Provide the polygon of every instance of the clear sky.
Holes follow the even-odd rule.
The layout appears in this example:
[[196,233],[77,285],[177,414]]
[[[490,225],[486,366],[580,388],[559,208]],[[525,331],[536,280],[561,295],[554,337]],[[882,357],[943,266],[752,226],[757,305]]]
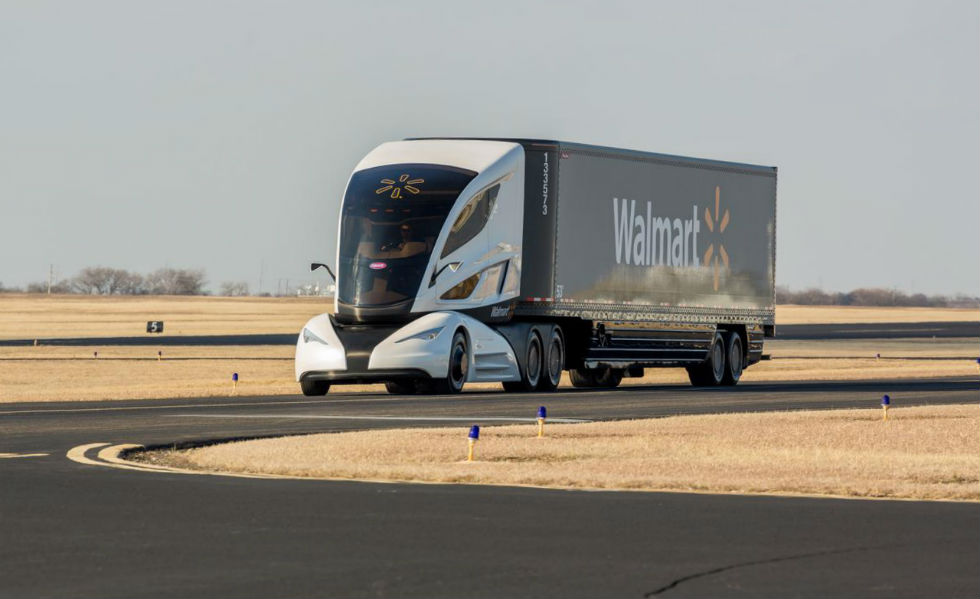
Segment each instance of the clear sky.
[[279,279],[307,279],[310,260],[334,260],[337,212],[346,179],[361,156],[383,141],[412,136],[503,136],[548,138],[779,166],[777,283],[797,288],[818,284],[834,291],[874,285],[928,293],[980,293],[980,2],[911,2],[461,2],[49,2],[0,0],[0,282],[8,286],[47,279],[49,263],[64,277],[92,264],[147,271],[163,266],[205,268],[212,286],[238,279],[274,292]]

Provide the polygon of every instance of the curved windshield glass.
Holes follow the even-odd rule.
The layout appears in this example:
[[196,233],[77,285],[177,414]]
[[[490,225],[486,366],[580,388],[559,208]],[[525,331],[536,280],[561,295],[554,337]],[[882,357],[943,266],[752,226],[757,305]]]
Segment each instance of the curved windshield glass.
[[384,306],[404,301],[416,295],[439,233],[460,192],[477,174],[471,171],[445,166],[417,164],[399,164],[365,169],[354,174],[349,184],[342,208],[338,273],[338,298],[340,302],[357,306]]

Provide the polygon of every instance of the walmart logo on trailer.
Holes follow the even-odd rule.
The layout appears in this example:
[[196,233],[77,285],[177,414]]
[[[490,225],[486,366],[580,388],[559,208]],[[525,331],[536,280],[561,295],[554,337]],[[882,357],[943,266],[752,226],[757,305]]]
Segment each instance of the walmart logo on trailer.
[[697,252],[697,239],[700,228],[697,205],[693,206],[691,219],[686,219],[654,216],[654,202],[647,200],[644,212],[642,205],[639,211],[635,200],[613,198],[613,215],[615,231],[615,249],[616,263],[639,266],[652,266],[659,265],[677,267],[697,266],[700,262]]
[[715,187],[714,217],[709,207],[705,209],[704,216],[709,230],[715,237],[717,243],[711,242],[703,256],[703,260],[699,259],[697,238],[700,231],[700,222],[698,218],[698,206],[694,204],[691,219],[685,219],[653,216],[653,201],[646,202],[645,215],[637,209],[635,200],[613,198],[613,217],[615,233],[615,246],[616,263],[639,266],[653,266],[657,265],[673,267],[713,266],[713,287],[716,292],[719,287],[719,259],[726,270],[730,269],[730,257],[724,245],[716,237],[724,233],[730,222],[731,215],[728,209],[721,213],[720,196],[720,187]]

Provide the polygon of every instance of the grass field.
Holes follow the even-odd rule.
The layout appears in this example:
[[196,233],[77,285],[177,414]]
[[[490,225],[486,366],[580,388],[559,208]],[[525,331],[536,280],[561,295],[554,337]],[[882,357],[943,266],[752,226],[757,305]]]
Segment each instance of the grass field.
[[0,339],[28,339],[127,336],[145,336],[146,321],[164,320],[166,336],[273,333],[297,333],[310,317],[330,310],[333,301],[326,298],[289,298],[174,296],[105,296],[22,294],[0,294]]
[[[237,393],[278,395],[299,393],[293,377],[293,346],[244,346],[50,347],[42,344],[38,347],[0,347],[0,402],[215,396],[231,394],[231,373],[241,375]],[[144,336],[146,320],[164,320],[167,337],[192,334],[297,333],[308,318],[329,308],[329,303],[319,298],[109,297],[0,294],[0,339],[28,339],[52,337]],[[744,381],[899,378],[968,375],[976,374],[976,340],[901,340],[787,341],[769,340],[766,351],[775,359],[753,366],[744,373]],[[871,309],[781,306],[776,311],[790,322],[843,322],[859,318],[872,321],[962,320],[977,317],[972,310]],[[687,383],[686,373],[680,369],[649,369],[642,379],[625,379],[623,385]],[[346,391],[383,391],[383,385],[336,387]],[[472,390],[500,389],[499,384],[467,385]],[[916,357],[915,361],[893,360],[898,357]],[[163,362],[156,361],[158,351],[163,351]],[[884,359],[875,361],[874,354],[880,352]]]
[[547,425],[545,439],[536,439],[536,424],[484,427],[476,449],[476,462],[466,462],[466,427],[365,431],[246,441],[189,450],[156,452],[143,459],[180,467],[209,470],[348,479],[522,485],[568,488],[785,494],[809,494],[882,498],[980,500],[980,406],[955,406],[892,408],[888,422],[882,422],[880,410],[847,410],[687,416],[619,422]]
[[897,322],[954,322],[977,321],[980,316],[980,309],[891,307],[778,305],[776,309],[776,324],[833,324],[856,323]]
[[[246,298],[161,296],[103,296],[20,294],[0,294],[0,339],[24,339],[68,337],[144,336],[146,321],[164,320],[166,336],[271,333],[296,333],[310,317],[330,310],[333,301],[326,298]],[[779,324],[872,322],[976,321],[980,313],[974,309],[888,308],[796,306],[777,306],[776,319]]]

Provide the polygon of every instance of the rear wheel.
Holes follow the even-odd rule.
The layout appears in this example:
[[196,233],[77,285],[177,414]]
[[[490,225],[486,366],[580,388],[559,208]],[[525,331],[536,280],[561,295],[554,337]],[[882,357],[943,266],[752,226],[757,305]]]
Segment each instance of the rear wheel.
[[301,389],[304,396],[320,396],[325,395],[329,392],[330,384],[328,381],[320,380],[313,380],[305,379],[300,382]]
[[529,392],[537,389],[542,377],[543,362],[542,358],[543,354],[541,340],[536,330],[531,329],[528,334],[524,363],[521,372],[521,380],[503,382],[504,389],[509,392]]
[[728,386],[733,386],[737,384],[740,379],[743,369],[744,351],[741,336],[737,333],[733,332],[728,335],[727,343],[726,362],[722,384]]
[[724,337],[720,332],[716,332],[706,360],[698,365],[687,369],[691,384],[697,386],[716,386],[722,383],[726,370],[726,345]]
[[461,392],[467,378],[469,365],[468,348],[465,335],[462,331],[456,331],[451,346],[447,376],[445,379],[433,379],[429,386],[434,393],[441,394],[455,394]]
[[562,373],[564,369],[565,355],[565,348],[560,328],[556,326],[551,331],[544,355],[544,369],[541,375],[538,390],[550,391],[555,390],[560,383]]

